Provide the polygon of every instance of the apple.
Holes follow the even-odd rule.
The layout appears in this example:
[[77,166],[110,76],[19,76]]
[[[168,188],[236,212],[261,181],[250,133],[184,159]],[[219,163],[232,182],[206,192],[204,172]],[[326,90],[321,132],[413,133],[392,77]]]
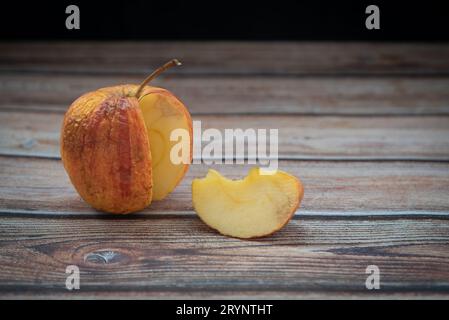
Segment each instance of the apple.
[[263,175],[259,167],[251,169],[246,177],[241,180],[231,180],[224,177],[214,170],[209,170],[205,178],[192,180],[192,198],[194,208],[201,220],[209,226],[224,235],[239,238],[252,238],[266,236],[279,230],[288,223],[298,208],[303,197],[304,191],[302,184],[299,179],[278,169],[275,174]]
[[187,130],[190,140],[189,161],[192,157],[192,119],[185,105],[168,90],[146,85],[153,79],[168,68],[180,64],[178,60],[173,59],[155,71],[139,85],[126,84],[99,89],[85,94],[74,101],[66,113],[63,122],[61,131],[60,150],[64,167],[72,183],[81,197],[95,209],[112,213],[128,213],[142,210],[154,200],[164,199],[180,182],[188,169],[189,163],[173,163],[170,158],[170,150],[176,142],[170,139],[171,132],[176,129]]

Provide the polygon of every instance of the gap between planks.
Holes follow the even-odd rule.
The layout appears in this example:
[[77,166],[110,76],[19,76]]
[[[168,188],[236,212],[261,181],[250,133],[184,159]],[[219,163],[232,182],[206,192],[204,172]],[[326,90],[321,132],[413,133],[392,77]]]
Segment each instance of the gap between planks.
[[[411,157],[410,158],[404,157],[389,157],[387,156],[382,158],[368,157],[362,157],[358,156],[354,157],[323,157],[307,156],[287,155],[283,155],[279,156],[278,160],[305,162],[311,161],[316,162],[401,162],[434,163],[449,163],[449,158],[442,158],[434,159]],[[61,157],[57,155],[35,154],[25,154],[13,152],[9,153],[6,151],[0,151],[0,156],[5,157],[13,157],[11,158],[20,157],[34,159],[61,160]],[[210,161],[215,161],[220,160],[224,163],[225,159],[205,157],[203,160]],[[247,160],[247,158],[237,158],[240,160]],[[233,161],[237,160],[234,156]],[[264,158],[263,160],[268,160]]]
[[[116,215],[93,211],[91,212],[77,212],[73,211],[67,212],[56,212],[40,210],[0,209],[0,218],[15,218],[19,217],[26,218],[64,218],[103,219],[127,219],[168,218],[198,218],[195,211],[147,211],[124,215]],[[417,210],[403,211],[385,211],[387,210],[372,211],[305,211],[298,208],[291,220],[316,219],[340,219],[344,218],[353,219],[407,219],[449,219],[449,211],[421,211]]]
[[258,289],[259,290],[232,292],[234,291],[207,291],[203,289],[195,291],[193,290],[182,292],[165,290],[157,291],[134,291],[130,290],[118,292],[101,291],[77,292],[71,292],[63,291],[57,292],[53,289],[40,289],[33,292],[33,287],[27,287],[25,291],[17,290],[6,291],[0,294],[1,299],[6,300],[58,300],[65,299],[69,300],[78,299],[101,300],[116,299],[125,300],[129,299],[136,300],[148,300],[146,299],[159,300],[175,299],[184,300],[200,299],[213,300],[249,300],[253,299],[262,300],[279,299],[283,300],[292,299],[317,300],[329,299],[332,300],[346,300],[350,299],[371,300],[385,299],[392,300],[445,300],[449,299],[449,294],[429,292],[429,290],[410,292],[391,292],[385,293],[375,292],[342,292],[337,290],[317,292],[289,291],[280,292]]

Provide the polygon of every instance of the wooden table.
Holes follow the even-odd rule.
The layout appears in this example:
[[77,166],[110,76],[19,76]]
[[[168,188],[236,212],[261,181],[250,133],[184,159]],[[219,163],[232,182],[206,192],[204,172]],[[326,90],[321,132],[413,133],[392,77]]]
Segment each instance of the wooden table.
[[[69,43],[13,42],[0,45],[0,298],[410,298],[449,298],[449,44],[344,43],[150,42],[73,42]],[[79,198],[62,167],[58,148],[59,130],[64,112],[73,100],[84,92],[118,83],[137,83],[151,70],[172,57],[178,57],[185,65],[168,72],[153,83],[172,91],[186,103],[195,119],[202,119],[204,127],[229,128],[280,128],[280,168],[299,176],[305,185],[305,196],[301,207],[287,227],[271,237],[249,241],[224,237],[211,230],[199,220],[192,209],[190,185],[192,178],[205,175],[208,165],[192,165],[185,180],[166,200],[155,203],[143,212],[125,217],[117,217],[94,211]],[[77,265],[81,272],[81,290],[68,291],[65,287],[67,265]],[[366,290],[367,265],[377,265],[380,270],[380,290]],[[245,175],[249,166],[235,165],[218,168],[227,176],[236,178]]]

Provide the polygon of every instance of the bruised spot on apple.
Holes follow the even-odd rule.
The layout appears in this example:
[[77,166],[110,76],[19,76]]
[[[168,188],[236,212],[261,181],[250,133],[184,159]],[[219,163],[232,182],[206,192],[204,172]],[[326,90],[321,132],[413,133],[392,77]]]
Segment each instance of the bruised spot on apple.
[[231,180],[224,177],[214,170],[210,170],[204,179],[194,179],[192,183],[192,198],[194,208],[203,222],[224,235],[239,238],[252,238],[270,235],[285,226],[293,216],[299,206],[304,194],[302,183],[295,177],[285,172],[278,170],[274,174],[268,175],[261,174],[261,168],[253,168],[243,180]]
[[168,68],[180,63],[176,60],[172,60],[154,72],[139,85],[122,85],[99,89],[81,96],[71,106],[65,115],[61,131],[61,155],[64,166],[74,186],[82,198],[94,208],[111,213],[128,213],[141,210],[149,205],[153,199],[160,200],[166,197],[180,182],[188,169],[189,163],[174,164],[170,160],[170,149],[177,141],[171,141],[170,134],[175,129],[183,129],[189,132],[190,145],[188,159],[192,159],[192,120],[186,107],[170,91],[160,88],[147,86],[148,82]]

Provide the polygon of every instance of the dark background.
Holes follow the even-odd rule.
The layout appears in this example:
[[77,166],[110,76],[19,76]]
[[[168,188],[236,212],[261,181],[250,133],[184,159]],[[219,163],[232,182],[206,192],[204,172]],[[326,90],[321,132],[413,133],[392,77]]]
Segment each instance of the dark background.
[[[0,39],[7,40],[83,39],[102,40],[132,39],[203,40],[215,39],[226,40],[308,40],[419,41],[449,41],[449,14],[444,1],[357,1],[243,1],[193,1],[143,0],[87,1],[73,0],[71,1],[11,1],[1,3]],[[70,4],[77,4],[81,12],[81,30],[67,30],[65,26],[65,8]],[[365,8],[371,3],[380,7],[381,30],[366,30],[365,25]]]

